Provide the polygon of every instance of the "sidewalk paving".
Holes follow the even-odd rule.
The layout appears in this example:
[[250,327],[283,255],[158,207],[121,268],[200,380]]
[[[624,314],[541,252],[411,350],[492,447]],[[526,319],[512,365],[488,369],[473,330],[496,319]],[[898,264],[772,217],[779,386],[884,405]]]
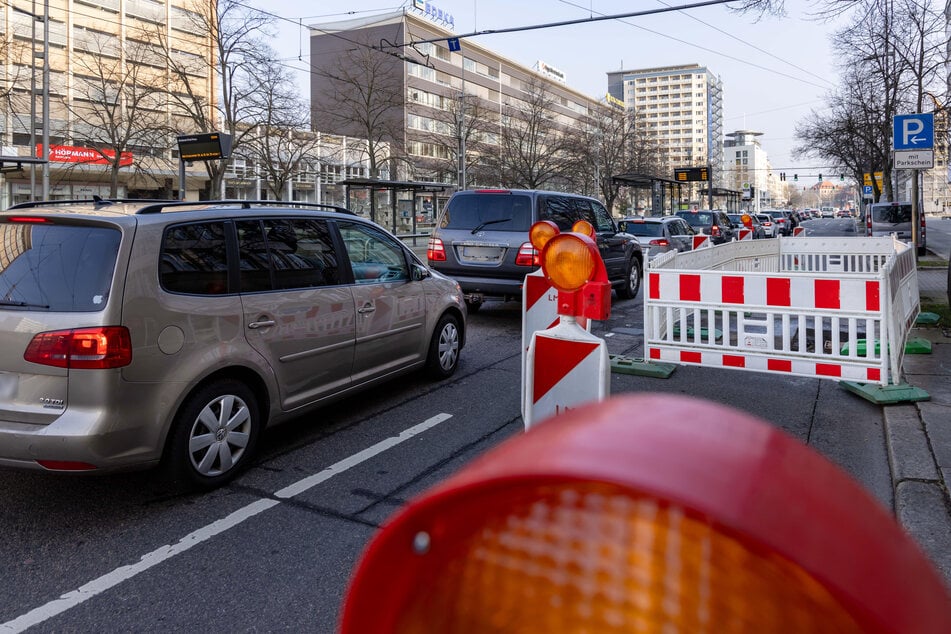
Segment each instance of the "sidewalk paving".
[[[919,543],[951,587],[951,500],[947,487],[951,479],[951,363],[951,324],[940,322],[933,326],[915,326],[909,336],[924,338],[932,342],[932,354],[906,354],[903,363],[904,380],[911,385],[925,390],[931,397],[929,401],[884,407],[886,442],[892,473],[896,518]],[[948,305],[946,268],[923,267],[918,270],[919,292],[922,303]]]

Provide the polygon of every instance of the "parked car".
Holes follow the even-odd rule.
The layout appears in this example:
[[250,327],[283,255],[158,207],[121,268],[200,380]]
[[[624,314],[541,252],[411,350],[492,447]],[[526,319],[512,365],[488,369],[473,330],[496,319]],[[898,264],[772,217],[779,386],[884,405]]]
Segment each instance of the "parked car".
[[685,220],[677,216],[662,216],[658,217],[638,217],[622,219],[619,223],[620,230],[637,237],[642,249],[652,258],[657,255],[671,251],[683,252],[693,249],[693,239],[695,232]]
[[[912,213],[911,202],[891,202],[873,203],[869,205],[866,218],[866,232],[868,236],[879,237],[894,234],[900,241],[911,243],[913,239],[912,226]],[[926,255],[926,221],[924,213],[919,213],[919,228],[918,255]]]
[[793,228],[799,224],[799,219],[798,215],[794,218],[791,211],[787,210],[766,210],[765,212],[774,218],[774,220],[778,227],[778,234],[782,236],[792,236]]
[[601,202],[596,199],[578,195],[536,190],[492,190],[461,190],[452,196],[440,214],[428,244],[427,257],[432,268],[458,281],[470,311],[477,311],[486,300],[521,300],[525,275],[540,267],[539,257],[529,240],[528,231],[536,221],[551,220],[563,231],[569,231],[577,220],[585,220],[594,227],[596,240],[611,283],[620,298],[628,299],[636,296],[640,288],[643,268],[643,251],[634,236],[622,232]]
[[760,213],[755,215],[763,229],[765,237],[769,238],[776,237],[778,234],[776,224],[773,217],[766,213]]
[[731,220],[724,211],[716,210],[695,210],[691,211],[679,211],[675,214],[684,219],[698,233],[710,236],[712,244],[720,244],[735,240],[737,236]]
[[745,227],[743,220],[743,216],[746,215],[750,217],[750,228],[752,232],[752,239],[762,239],[766,237],[764,228],[762,227],[755,213],[744,213],[735,214],[727,214],[733,224],[735,229],[739,230]]
[[200,203],[101,201],[24,203],[0,213],[4,249],[0,274],[0,466],[61,472],[100,472],[159,466],[175,482],[204,489],[222,485],[251,461],[263,428],[422,367],[439,379],[455,373],[465,340],[466,310],[458,284],[427,267],[395,237],[376,224],[339,208],[298,203],[205,201]]

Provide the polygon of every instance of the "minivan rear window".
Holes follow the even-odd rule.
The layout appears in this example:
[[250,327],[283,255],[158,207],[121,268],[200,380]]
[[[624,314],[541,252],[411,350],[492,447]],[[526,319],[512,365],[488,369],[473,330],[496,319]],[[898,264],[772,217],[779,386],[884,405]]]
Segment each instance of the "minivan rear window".
[[528,231],[532,223],[532,199],[528,196],[516,194],[498,194],[497,193],[456,196],[447,207],[440,221],[440,229],[462,229],[474,231]]
[[900,205],[876,205],[872,207],[872,222],[897,224],[902,223],[911,223],[911,204],[902,204]]
[[2,223],[0,227],[0,309],[16,308],[55,312],[99,312],[105,307],[114,272],[121,235],[120,231],[112,228],[38,223]]

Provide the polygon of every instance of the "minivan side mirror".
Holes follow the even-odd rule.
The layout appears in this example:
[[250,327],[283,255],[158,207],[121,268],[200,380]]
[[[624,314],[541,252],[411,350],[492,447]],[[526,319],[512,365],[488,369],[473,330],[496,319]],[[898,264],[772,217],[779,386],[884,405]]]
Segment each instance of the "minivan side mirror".
[[417,263],[412,264],[412,281],[420,281],[427,278],[431,277],[431,273],[429,269],[424,266]]

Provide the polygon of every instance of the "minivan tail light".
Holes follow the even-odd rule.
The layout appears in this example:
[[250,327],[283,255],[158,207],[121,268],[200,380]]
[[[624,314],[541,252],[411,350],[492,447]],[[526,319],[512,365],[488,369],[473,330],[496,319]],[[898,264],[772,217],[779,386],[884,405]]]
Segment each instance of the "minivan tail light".
[[73,369],[105,369],[121,367],[131,364],[132,358],[131,339],[127,328],[122,326],[101,327],[62,330],[39,333],[33,337],[24,354],[25,361],[49,366]]
[[669,246],[668,240],[664,239],[654,239],[649,242],[649,246],[654,246],[665,247]]
[[50,223],[49,219],[41,217],[19,216],[11,216],[6,219],[10,222],[15,223]]
[[430,261],[446,261],[447,258],[442,240],[434,237],[430,237],[427,250],[427,259]]
[[526,242],[521,245],[516,257],[515,264],[519,266],[540,266],[540,253],[534,248],[530,242]]

